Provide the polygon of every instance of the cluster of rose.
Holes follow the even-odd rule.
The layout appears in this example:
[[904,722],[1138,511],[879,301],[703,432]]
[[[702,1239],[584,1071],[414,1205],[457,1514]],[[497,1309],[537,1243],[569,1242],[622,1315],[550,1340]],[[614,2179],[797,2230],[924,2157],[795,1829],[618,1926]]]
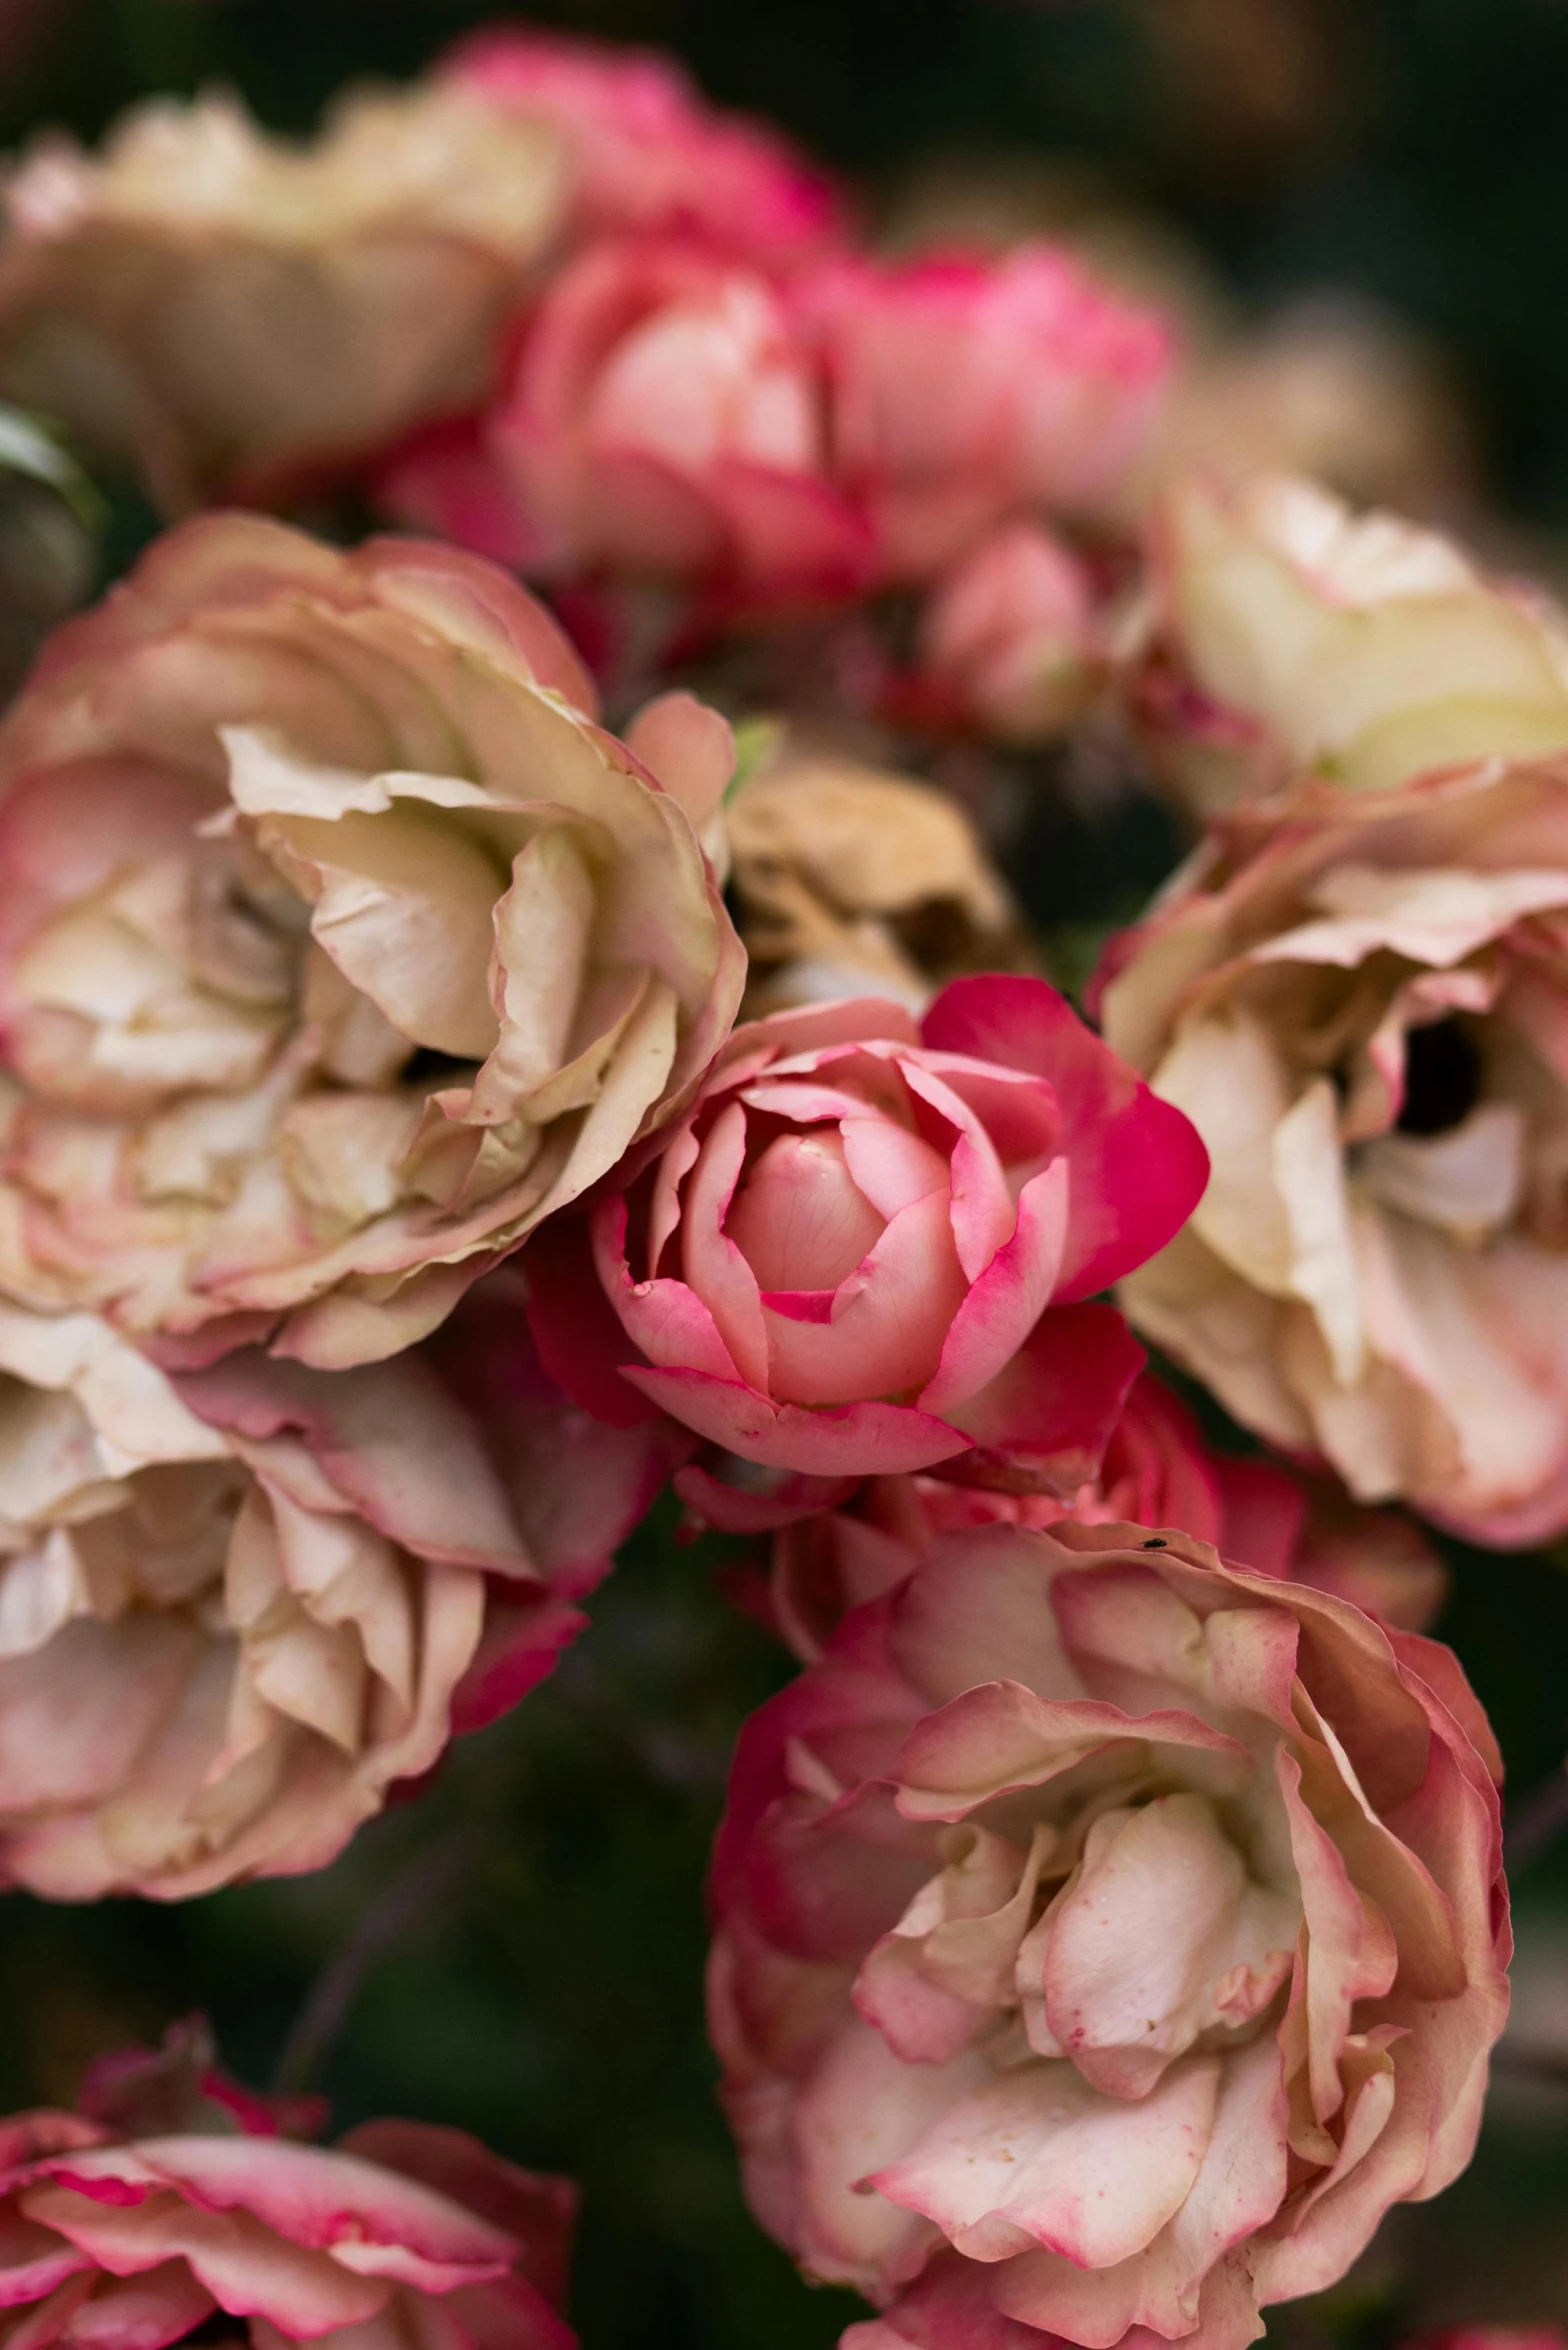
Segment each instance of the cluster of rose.
[[[95,156],[45,138],[9,174],[0,276],[0,388],[104,465],[132,465],[174,524],[98,606],[55,632],[0,726],[0,1872],[44,1898],[175,1898],[328,1864],[364,1820],[549,1674],[625,1536],[672,1483],[690,1519],[757,1544],[755,1602],[802,1670],[743,1732],[713,1868],[709,2018],[752,2210],[813,2275],[865,2293],[852,2350],[1244,2350],[1265,2308],[1340,2279],[1395,2202],[1436,2194],[1469,2159],[1508,1995],[1496,1742],[1453,1654],[1427,1637],[1444,1571],[1405,1505],[1483,1545],[1537,1543],[1568,1527],[1568,625],[1437,538],[1283,477],[1140,490],[1176,364],[1166,327],[1054,248],[884,261],[853,240],[829,188],[768,132],[712,113],[667,65],[513,30],[472,41],[410,92],[353,98],[308,148],[268,140],[226,99],[142,110]],[[5,2123],[0,2338],[8,2350],[308,2341],[371,2350],[558,2350],[572,2192],[432,2123],[377,2122],[325,2148],[318,2113],[240,2091],[195,2025],[94,2069],[77,2106]],[[839,655],[863,716],[1008,743],[1113,722],[1201,833],[1154,912],[1108,947],[1082,1017],[1036,970],[960,810],[896,779],[764,743],[672,680],[783,644]],[[1008,953],[933,986],[909,907],[949,896]],[[344,489],[410,535],[333,543],[273,517]],[[1136,1329],[1262,1440],[1250,1457],[1213,1451]]]

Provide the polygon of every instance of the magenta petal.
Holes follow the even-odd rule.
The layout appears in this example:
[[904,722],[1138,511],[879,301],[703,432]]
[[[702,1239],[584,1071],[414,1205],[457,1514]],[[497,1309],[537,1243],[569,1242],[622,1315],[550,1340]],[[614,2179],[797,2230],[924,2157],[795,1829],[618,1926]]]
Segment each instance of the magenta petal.
[[1069,1213],[1070,1171],[1065,1161],[1058,1160],[1024,1186],[1019,1198],[1015,1231],[970,1288],[949,1329],[936,1374],[920,1396],[921,1407],[942,1414],[955,1410],[997,1376],[1026,1339],[1051,1301],[1060,1264]]
[[928,1467],[968,1449],[969,1439],[955,1428],[918,1410],[877,1401],[814,1409],[774,1403],[750,1388],[693,1371],[638,1368],[625,1370],[624,1376],[662,1410],[743,1458],[762,1465],[828,1477],[902,1473]]
[[1191,1122],[1171,1105],[1160,1101],[1045,982],[1025,977],[983,975],[951,982],[932,1003],[923,1022],[923,1039],[929,1047],[990,1059],[1047,1078],[1055,1090],[1063,1121],[1060,1148],[1073,1167],[1070,1221],[1059,1296],[1064,1304],[1091,1296],[1143,1262],[1172,1238],[1195,1208],[1209,1179],[1208,1155]]
[[487,1601],[484,1628],[478,1649],[451,1697],[452,1734],[465,1735],[483,1728],[507,1713],[554,1670],[562,1652],[587,1628],[588,1618],[564,1599],[548,1598],[515,1602],[499,1598],[492,1589]]
[[1070,1495],[1095,1474],[1131,1387],[1147,1359],[1119,1311],[1106,1304],[1085,1304],[1048,1309],[1023,1345],[991,1383],[953,1414],[978,1449],[978,1458],[963,1462],[963,1479],[1016,1490],[1044,1490]]
[[[540,1360],[549,1376],[584,1410],[614,1427],[642,1426],[657,1416],[620,1376],[620,1365],[636,1360],[636,1352],[611,1307],[596,1270],[586,1216],[557,1217],[534,1240],[524,1256],[528,1322]],[[605,1223],[605,1246],[623,1254],[627,1211],[624,1199],[616,1197],[600,1211]]]
[[857,1481],[854,1477],[821,1477],[784,1472],[765,1481],[753,1479],[743,1484],[722,1477],[700,1462],[677,1469],[671,1484],[686,1509],[707,1528],[730,1533],[754,1535],[771,1532],[841,1507],[855,1492]]

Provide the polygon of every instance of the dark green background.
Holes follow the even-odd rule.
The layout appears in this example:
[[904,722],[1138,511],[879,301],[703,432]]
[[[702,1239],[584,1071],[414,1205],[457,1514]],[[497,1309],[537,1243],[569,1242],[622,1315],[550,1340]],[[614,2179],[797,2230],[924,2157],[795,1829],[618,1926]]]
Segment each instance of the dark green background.
[[[810,2350],[833,2341],[854,2302],[803,2286],[744,2216],[701,2029],[702,1871],[735,1728],[786,1670],[777,1650],[719,1596],[712,1547],[681,1548],[668,1509],[631,1546],[578,1652],[515,1716],[456,1752],[432,1789],[371,1827],[333,1871],[167,1910],[119,1902],[79,1911],[12,1899],[0,1912],[0,2087],[9,2103],[68,2096],[88,2056],[200,2004],[211,2012],[234,2067],[258,2084],[287,2073],[330,2091],[342,2122],[387,2109],[470,2126],[522,2161],[573,2171],[587,2190],[574,2308],[590,2350]],[[1568,522],[1568,0],[1254,0],[1264,31],[1308,58],[1309,101],[1246,127],[1149,32],[1157,0],[605,0],[539,12],[554,22],[671,45],[723,99],[771,114],[855,176],[871,208],[911,166],[937,150],[1041,156],[1182,225],[1246,304],[1328,284],[1371,292],[1438,337],[1475,419],[1486,473],[1502,505],[1546,535]],[[1520,1874],[1536,2015],[1556,1997],[1558,2083],[1510,2065],[1476,2169],[1431,2211],[1398,2215],[1357,2279],[1321,2305],[1275,2315],[1275,2338],[1375,2346],[1456,2317],[1568,2318],[1568,1878],[1561,1839]],[[451,35],[494,11],[416,0],[48,0],[35,52],[0,91],[0,132],[8,141],[47,118],[91,135],[136,95],[217,79],[239,84],[268,122],[302,128],[343,78],[414,71]],[[1568,1741],[1568,1574],[1552,1563],[1455,1551],[1455,1596],[1445,1624],[1499,1724],[1514,1805],[1553,1780]],[[1084,826],[1046,814],[1025,838],[1015,879],[1043,918],[1070,924],[1124,909],[1130,880],[1153,881],[1176,843],[1145,811]]]

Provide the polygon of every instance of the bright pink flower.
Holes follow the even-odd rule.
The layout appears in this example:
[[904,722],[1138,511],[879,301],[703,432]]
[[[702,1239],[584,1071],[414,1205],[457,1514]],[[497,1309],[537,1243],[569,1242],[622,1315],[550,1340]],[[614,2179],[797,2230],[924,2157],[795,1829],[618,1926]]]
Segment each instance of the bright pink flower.
[[1208,1165],[1189,1125],[1156,1102],[1043,981],[988,976],[951,983],[918,1027],[900,1007],[868,999],[779,1014],[736,1030],[687,1116],[627,1193],[607,1197],[592,1214],[591,1239],[602,1296],[569,1257],[570,1233],[537,1261],[530,1283],[542,1353],[564,1385],[613,1418],[635,1412],[637,1394],[748,1462],[834,1477],[916,1469],[966,1456],[964,1474],[1013,1485],[1075,1488],[1095,1467],[1141,1356],[1115,1311],[1085,1302],[1178,1230],[1202,1192]]
[[1311,1588],[1231,1566],[1186,1534],[1065,1524],[1050,1532],[998,1526],[948,1535],[905,1583],[848,1617],[819,1660],[753,1720],[741,1740],[715,1863],[710,2015],[754,2211],[814,2275],[859,2286],[885,2314],[845,2335],[849,2350],[1147,2349],[1156,2337],[1198,2350],[1238,2350],[1261,2334],[1260,2307],[1324,2288],[1343,2274],[1393,2202],[1434,2195],[1462,2169],[1475,2145],[1490,2050],[1506,2019],[1509,1940],[1492,1736],[1453,1656]]
[[215,2340],[219,2312],[235,2320],[222,2339],[264,2350],[305,2339],[362,2350],[399,2350],[415,2341],[445,2350],[574,2350],[576,2337],[559,2312],[577,2196],[570,2181],[517,2170],[460,2130],[395,2120],[367,2122],[327,2149],[279,2133],[301,2117],[250,2097],[215,2070],[203,2029],[175,2029],[158,2058],[135,2052],[94,2068],[78,2112],[32,2111],[0,2123],[5,2250],[0,2291],[11,2343],[94,2346],[94,2350],[152,2350],[192,2337]]
[[533,573],[575,575],[598,567],[713,585],[750,597],[847,592],[869,578],[871,559],[865,528],[826,478],[827,426],[819,365],[782,288],[753,267],[712,247],[679,241],[598,244],[562,272],[541,300],[524,337],[510,385],[479,425],[439,431],[416,444],[390,468],[382,489],[394,512]]
[[887,1591],[906,1578],[946,1534],[993,1523],[1046,1529],[1069,1518],[1084,1525],[1131,1520],[1154,1530],[1174,1525],[1263,1572],[1325,1588],[1404,1630],[1424,1630],[1439,1610],[1446,1588],[1446,1569],[1417,1526],[1396,1512],[1358,1508],[1329,1480],[1309,1481],[1273,1462],[1212,1452],[1189,1409],[1148,1369],[1134,1382],[1096,1474],[1073,1495],[1003,1493],[928,1475],[877,1477],[852,1490],[817,1479],[778,1477],[770,1489],[752,1476],[728,1483],[708,1464],[681,1467],[674,1482],[693,1519],[742,1534],[773,1530],[771,1570],[765,1592],[740,1594],[806,1662],[814,1661],[847,1610]]
[[699,234],[736,253],[771,262],[801,257],[832,241],[841,226],[837,196],[829,180],[779,134],[761,123],[710,108],[676,63],[664,55],[518,26],[497,25],[468,36],[449,53],[439,73],[511,112],[543,121],[565,137],[571,166],[574,225],[579,234]]
[[963,554],[1010,514],[1092,509],[1137,455],[1155,418],[1171,370],[1171,337],[1160,318],[1104,288],[1062,250],[1031,243],[996,261],[940,256],[894,266],[849,259],[824,265],[802,294],[817,326],[834,392],[834,471],[868,507],[884,559],[898,576],[927,578]]
[[988,734],[1022,744],[1051,738],[1079,713],[1093,688],[1103,656],[1095,620],[1091,584],[1084,566],[1061,542],[1032,523],[1016,521],[987,539],[939,582],[922,618],[920,653],[923,678],[947,692],[959,717]]

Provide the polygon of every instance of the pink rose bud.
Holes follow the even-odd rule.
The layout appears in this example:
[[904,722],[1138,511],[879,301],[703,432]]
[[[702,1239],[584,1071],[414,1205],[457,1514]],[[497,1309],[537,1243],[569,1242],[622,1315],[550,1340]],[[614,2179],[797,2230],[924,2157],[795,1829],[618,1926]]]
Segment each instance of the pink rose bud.
[[636,233],[694,235],[756,260],[775,263],[801,257],[832,241],[841,226],[837,195],[826,177],[771,127],[709,107],[676,63],[662,54],[528,28],[485,28],[457,44],[438,68],[438,76],[514,117],[547,126],[563,139],[568,153],[572,228],[580,237]]
[[1092,511],[1140,452],[1165,394],[1171,367],[1171,338],[1162,320],[1101,286],[1080,264],[1054,245],[1023,244],[1000,261],[941,256],[896,265],[849,259],[825,265],[802,291],[802,302],[817,328],[833,389],[835,471],[868,508],[886,567],[897,577],[925,580],[969,550],[1010,514]]
[[461,2130],[392,2119],[362,2124],[330,2148],[301,2142],[292,2134],[308,2119],[299,2104],[251,2097],[217,2070],[204,2026],[174,2028],[157,2056],[133,2050],[95,2066],[76,2112],[34,2110],[0,2122],[4,2228],[18,2250],[5,2266],[5,2301],[16,2340],[134,2350],[191,2338],[266,2346],[302,2340],[505,2344],[507,2350],[575,2350],[576,2336],[559,2312],[578,2195],[570,2180],[517,2170]]
[[920,657],[927,678],[947,690],[964,720],[1003,741],[1024,744],[1046,741],[1062,731],[1083,709],[1094,688],[1100,658],[1091,587],[1083,566],[1060,541],[1033,524],[1018,522],[991,536],[939,582],[923,614]]
[[715,1856],[709,2015],[753,2211],[812,2276],[859,2288],[882,2314],[844,2335],[845,2350],[1142,2350],[1152,2340],[1239,2350],[1262,2334],[1259,2310],[1335,2284],[1396,2201],[1432,2197],[1464,2168],[1476,2143],[1490,2051],[1507,2018],[1509,1934],[1493,1739],[1455,1657],[1433,1642],[1383,1627],[1339,1598],[1229,1562],[1179,1528],[1064,1523],[1050,1532],[999,1524],[946,1534],[899,1585],[848,1615],[818,1659],[743,1732]]
[[966,1458],[964,1472],[1014,1485],[1076,1488],[1095,1468],[1141,1358],[1114,1309],[1087,1301],[1175,1233],[1201,1194],[1208,1164],[1187,1121],[1156,1102],[1043,981],[987,976],[950,983],[917,1025],[894,1004],[857,1000],[779,1014],[738,1029],[665,1150],[529,1262],[532,1308],[544,1360],[568,1389],[613,1420],[653,1405],[744,1460],[821,1476],[907,1471]]
[[601,568],[711,586],[749,599],[848,591],[870,577],[870,546],[864,525],[827,478],[827,424],[819,365],[782,287],[746,263],[696,243],[622,240],[595,245],[561,273],[541,301],[524,338],[510,385],[475,430],[437,434],[393,463],[382,490],[393,511],[540,575],[571,575]]

